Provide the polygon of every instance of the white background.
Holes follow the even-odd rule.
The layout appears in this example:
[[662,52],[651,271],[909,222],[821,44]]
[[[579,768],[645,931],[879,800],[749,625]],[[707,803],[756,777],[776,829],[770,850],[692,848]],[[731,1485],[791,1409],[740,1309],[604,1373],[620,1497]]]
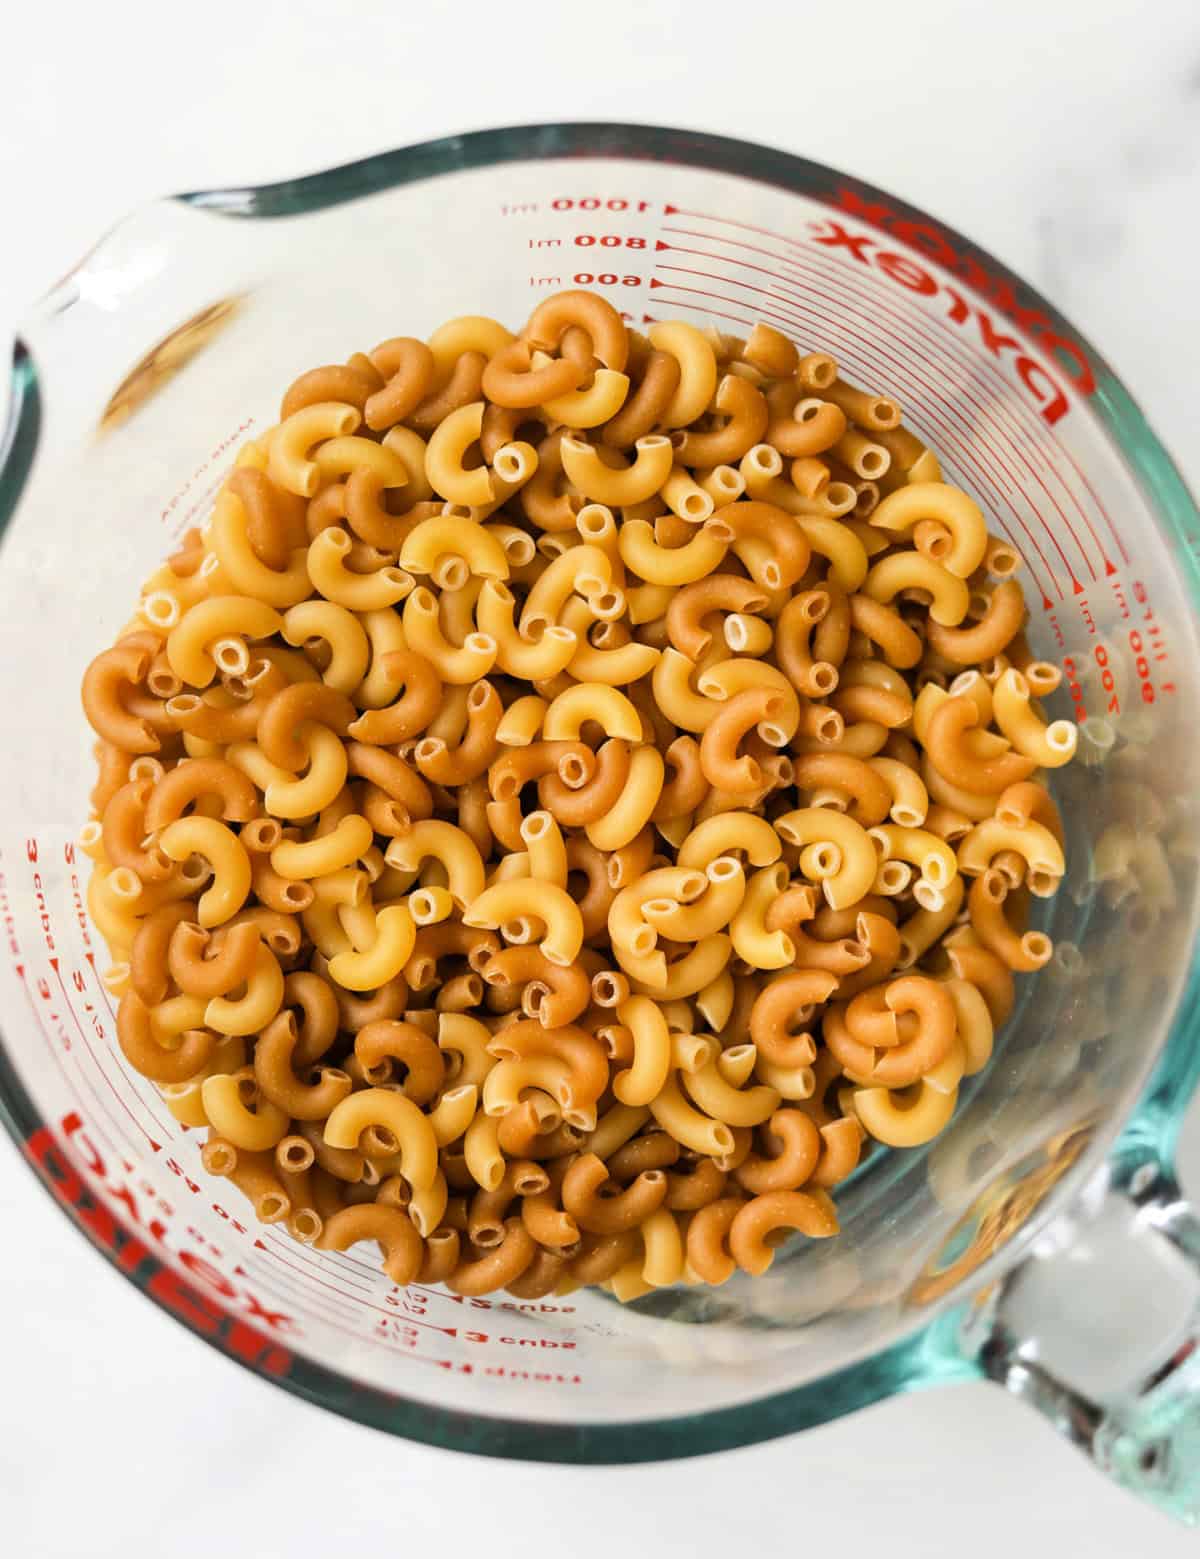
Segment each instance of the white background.
[[[275,179],[443,133],[532,119],[623,119],[682,125],[770,142],[866,177],[961,227],[1051,296],[1116,365],[1196,487],[1200,316],[1195,289],[1200,228],[1200,12],[1192,0],[1015,0],[989,7],[958,0],[714,3],[533,4],[210,0],[187,8],[133,0],[83,5],[30,0],[5,16],[0,125],[0,332],[111,223],[139,202],[170,190]],[[115,1276],[52,1209],[5,1138],[0,1152],[0,1546],[14,1556],[297,1558],[369,1551],[517,1554],[567,1545],[578,1559],[614,1555],[623,1544],[669,1554],[818,1549],[920,1556],[1085,1550],[1090,1556],[1193,1553],[1195,1540],[1108,1486],[1042,1422],[993,1387],[962,1387],[892,1402],[798,1438],[691,1463],[626,1470],[568,1470],[479,1462],[394,1441],[289,1400],[202,1347]],[[1200,1124],[1194,1116],[1185,1157],[1200,1166]]]

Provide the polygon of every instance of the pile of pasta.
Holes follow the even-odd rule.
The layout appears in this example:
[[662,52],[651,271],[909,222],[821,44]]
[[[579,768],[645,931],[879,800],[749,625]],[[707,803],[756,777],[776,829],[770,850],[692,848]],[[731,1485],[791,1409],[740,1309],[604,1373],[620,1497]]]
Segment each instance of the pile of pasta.
[[1062,822],[1038,774],[1071,759],[1076,728],[1039,712],[1060,674],[1028,649],[1018,556],[909,429],[893,399],[846,384],[834,361],[759,323],[745,340],[673,320],[634,332],[601,296],[573,290],[542,301],[520,334],[475,315],[302,374],[284,394],[278,424],[243,447],[205,525],[147,581],[135,617],[88,669],[82,689],[101,771],[82,842],[93,860],[89,911],[112,949],[120,1049],[186,1126],[207,1129],[203,1163],[244,1191],[259,1217],[327,1250],[375,1240],[390,1278],[531,1298],[601,1283],[625,1301],[658,1286],[764,1273],[790,1231],[821,1239],[839,1230],[833,1193],[871,1144],[923,1144],[951,1120],[961,1079],[981,1070],[1013,1001],[1013,975],[1045,964],[1051,941],[1026,925],[1032,897],[1052,895],[1064,872]]

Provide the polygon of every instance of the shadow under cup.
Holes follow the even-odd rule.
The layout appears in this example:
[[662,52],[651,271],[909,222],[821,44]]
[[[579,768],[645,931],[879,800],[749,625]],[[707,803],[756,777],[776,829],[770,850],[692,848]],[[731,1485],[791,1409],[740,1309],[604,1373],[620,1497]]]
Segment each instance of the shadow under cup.
[[[916,1380],[975,1369],[944,1338],[963,1323],[962,1301],[1019,1257],[1052,1208],[1062,1207],[1107,1154],[1145,1149],[1167,1159],[1192,1076],[1190,965],[1196,901],[1197,515],[1173,468],[1104,362],[1047,304],[971,244],[899,202],[823,168],[757,147],[673,131],[586,125],[489,132],[418,147],[284,185],[167,200],[126,220],[31,315],[17,350],[0,507],[9,517],[0,560],[0,622],[7,649],[9,736],[0,759],[3,919],[0,1099],[7,1122],[61,1203],[132,1281],[229,1354],[312,1400],[389,1430],[457,1448],[549,1459],[627,1461],[716,1449],[814,1423]],[[840,1238],[788,1244],[764,1278],[658,1292],[626,1309],[599,1291],[539,1302],[458,1299],[437,1288],[396,1289],[366,1251],[321,1254],[251,1220],[246,1203],[199,1168],[199,1143],[121,1059],[102,977],[107,953],[85,910],[87,860],[73,850],[94,772],[78,691],[84,665],[128,618],[140,582],[205,515],[239,445],[273,422],[281,388],[305,368],[472,311],[519,323],[546,291],[595,286],[635,325],[673,316],[743,334],[757,318],[835,356],[849,380],[888,394],[1022,557],[1033,650],[1067,671],[1050,711],[1082,721],[1079,759],[1052,779],[1068,832],[1068,878],[1037,917],[1058,951],[1040,977],[1020,977],[1018,1005],[986,1070],[963,1084],[952,1124],[926,1149],[875,1152],[838,1194]]]

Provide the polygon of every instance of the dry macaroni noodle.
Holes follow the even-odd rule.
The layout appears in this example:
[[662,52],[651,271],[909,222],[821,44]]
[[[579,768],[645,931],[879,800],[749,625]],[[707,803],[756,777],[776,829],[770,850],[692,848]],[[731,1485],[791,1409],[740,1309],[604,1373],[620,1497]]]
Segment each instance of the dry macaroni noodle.
[[[121,1054],[160,1089],[175,1121],[212,1132],[204,1163],[240,1186],[258,1217],[331,1251],[374,1239],[390,1278],[532,1300],[603,1280],[619,1298],[768,1269],[779,1233],[835,1234],[834,1190],[871,1140],[898,1147],[927,1141],[952,1118],[960,1080],[983,1069],[1014,999],[1013,976],[1051,960],[1049,937],[1023,928],[1028,894],[1052,895],[1067,870],[1061,819],[1034,772],[1070,761],[1076,728],[1037,712],[1061,674],[1029,649],[1017,559],[970,496],[950,486],[891,398],[844,383],[835,360],[760,324],[745,341],[671,320],[637,337],[601,297],[579,290],[542,300],[520,337],[487,316],[462,316],[421,341],[400,335],[294,380],[275,428],[240,451],[207,523],[146,581],[138,613],[86,671],[82,695],[101,770],[80,847],[93,860],[87,909],[111,948]],[[1164,846],[1110,828],[1096,851],[1091,892],[1137,894],[1147,924],[1176,905]]]

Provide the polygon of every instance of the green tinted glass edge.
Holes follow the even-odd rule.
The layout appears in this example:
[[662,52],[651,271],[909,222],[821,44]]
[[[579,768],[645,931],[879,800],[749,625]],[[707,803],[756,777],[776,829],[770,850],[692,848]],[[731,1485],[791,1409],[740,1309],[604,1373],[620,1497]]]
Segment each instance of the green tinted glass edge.
[[[907,1389],[982,1376],[979,1366],[960,1345],[967,1307],[959,1303],[944,1310],[916,1332],[873,1356],[815,1382],[738,1407],[639,1423],[551,1425],[452,1411],[373,1390],[301,1357],[282,1376],[241,1359],[224,1342],[171,1309],[170,1313],[227,1356],[304,1399],[399,1436],[477,1454],[571,1463],[625,1463],[691,1456],[754,1443],[813,1426]],[[817,163],[753,143],[679,129],[608,123],[574,123],[510,127],[463,134],[384,153],[300,178],[257,187],[187,192],[174,198],[188,205],[234,219],[272,220],[310,213],[424,179],[510,161],[607,156],[678,164],[725,172],[818,199],[848,188],[867,201],[883,201],[908,221],[930,222],[929,215],[883,191]],[[1089,341],[1023,280],[950,226],[934,223],[959,252],[979,260],[1049,318],[1060,335],[1080,343],[1097,370],[1098,388],[1090,403],[1177,543],[1176,559],[1192,603],[1200,613],[1200,513],[1172,460],[1117,377]],[[1155,1157],[1169,1165],[1185,1105],[1200,1076],[1200,970],[1195,952],[1167,1045],[1114,1151],[1119,1161]],[[10,372],[10,405],[0,449],[0,537],[13,515],[32,466],[40,424],[40,395],[33,360],[18,340]],[[22,1149],[44,1126],[0,1043],[0,1118]],[[55,1197],[77,1226],[112,1263],[118,1260],[60,1195]],[[153,1273],[121,1267],[145,1293]],[[43,1164],[33,1164],[44,1184],[55,1190]],[[975,1275],[979,1283],[994,1269],[990,1262]]]
[[20,339],[14,343],[9,371],[9,402],[4,426],[0,433],[0,538],[14,514],[34,461],[41,426],[41,398],[33,360]]

